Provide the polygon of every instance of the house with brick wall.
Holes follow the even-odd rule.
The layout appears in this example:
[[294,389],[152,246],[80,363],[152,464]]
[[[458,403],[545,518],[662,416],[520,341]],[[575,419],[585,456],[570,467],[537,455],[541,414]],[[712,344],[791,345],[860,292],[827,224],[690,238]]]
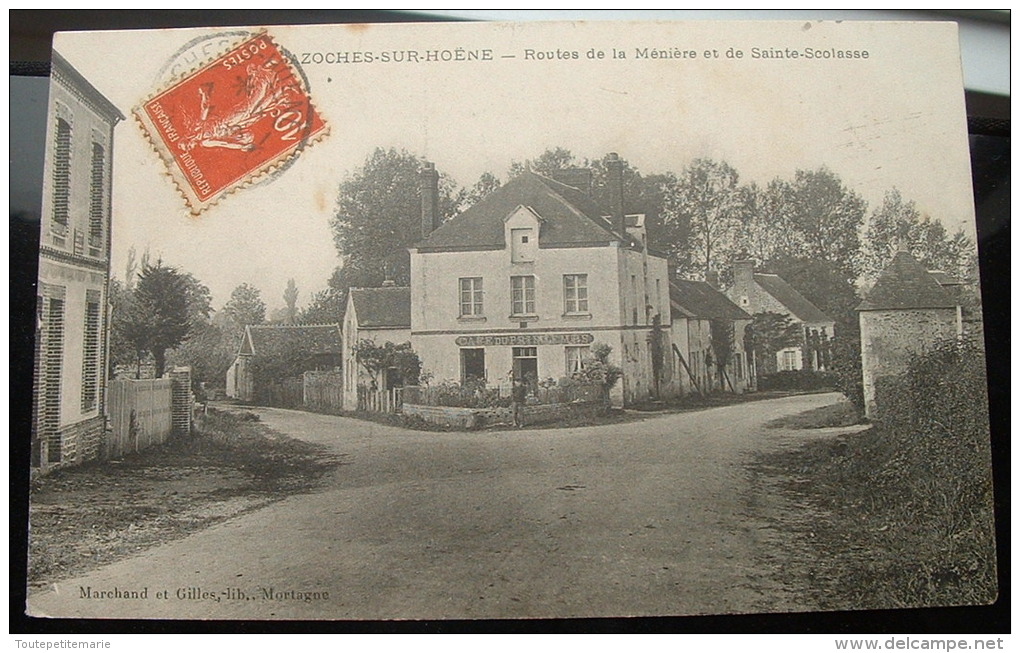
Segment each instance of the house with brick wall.
[[32,433],[32,466],[40,469],[97,458],[107,425],[106,390],[108,351],[112,161],[114,128],[125,116],[60,55],[53,52],[48,110],[41,221]]
[[[600,206],[591,194],[591,172],[583,169],[565,170],[554,179],[526,170],[441,226],[437,206],[437,172],[430,163],[423,172],[422,240],[411,250],[411,341],[426,370],[436,380],[480,379],[490,385],[505,385],[518,378],[530,382],[567,377],[578,370],[596,342],[612,346],[611,361],[623,369],[622,381],[613,388],[610,399],[619,406],[656,398],[660,390],[652,358],[656,349],[650,338],[657,325],[668,321],[670,313],[669,282],[665,255],[648,246],[643,216],[623,214],[622,160],[611,154],[607,162],[609,206]],[[664,355],[669,356],[668,328]]]
[[787,315],[798,328],[798,342],[776,352],[775,369],[780,371],[805,369],[810,370],[823,370],[827,368],[828,349],[825,345],[834,335],[835,321],[779,275],[754,272],[754,261],[747,259],[733,262],[733,284],[725,293],[740,308],[749,314],[772,313]]
[[899,250],[857,308],[859,318],[865,411],[868,417],[876,416],[880,400],[878,388],[883,378],[900,374],[906,371],[910,357],[938,341],[959,338],[964,332],[963,311],[959,297],[941,283],[940,278],[948,285],[955,285],[949,277],[930,273],[907,251]]

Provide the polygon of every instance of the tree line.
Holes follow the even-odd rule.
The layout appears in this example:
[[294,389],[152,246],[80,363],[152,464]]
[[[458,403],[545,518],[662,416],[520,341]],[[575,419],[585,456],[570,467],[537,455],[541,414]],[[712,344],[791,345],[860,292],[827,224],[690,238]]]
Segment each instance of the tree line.
[[[723,161],[697,157],[677,171],[643,172],[623,159],[624,212],[644,214],[650,245],[666,254],[677,275],[702,280],[715,271],[726,284],[733,261],[751,257],[759,269],[778,274],[837,321],[837,333],[855,340],[857,327],[854,309],[860,300],[860,288],[873,280],[902,244],[927,267],[974,280],[977,266],[974,244],[962,231],[950,234],[941,222],[921,212],[915,203],[890,187],[880,205],[872,208],[831,169],[797,170],[763,184],[742,181],[737,169]],[[329,225],[340,262],[323,289],[310,295],[306,306],[298,309],[299,292],[292,279],[283,293],[286,307],[267,317],[259,289],[244,283],[236,288],[222,311],[213,315],[208,288],[190,274],[144,255],[139,265],[131,254],[124,282],[113,283],[112,339],[114,363],[139,373],[143,362],[151,359],[159,376],[168,364],[191,364],[195,377],[220,384],[247,324],[302,324],[340,323],[350,287],[378,287],[387,279],[404,286],[410,282],[410,249],[420,240],[422,158],[405,150],[378,148],[339,184],[335,210]],[[440,173],[438,205],[443,222],[479,201],[527,169],[549,177],[562,168],[588,168],[592,174],[591,193],[598,204],[609,206],[608,156],[579,157],[564,147],[553,147],[526,161],[513,160],[502,177],[489,170],[468,186],[460,186],[448,174]],[[772,324],[775,337],[783,339],[784,324]]]

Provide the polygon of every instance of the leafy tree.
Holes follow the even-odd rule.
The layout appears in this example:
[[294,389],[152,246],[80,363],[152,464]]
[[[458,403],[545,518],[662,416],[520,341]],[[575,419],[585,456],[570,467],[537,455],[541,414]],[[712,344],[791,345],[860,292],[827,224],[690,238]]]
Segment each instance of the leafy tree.
[[929,269],[938,269],[961,278],[970,277],[975,249],[973,243],[961,230],[950,236],[943,224],[927,215],[922,215],[913,201],[904,200],[899,190],[894,188],[886,193],[882,204],[871,213],[868,219],[866,245],[863,252],[863,275],[874,280],[891,260],[897,248],[902,245],[918,260]]
[[512,161],[509,171],[510,178],[518,176],[530,165],[532,171],[545,176],[551,176],[554,171],[577,166],[579,163],[573,154],[567,148],[555,147],[545,151],[537,157],[524,162]]
[[494,175],[490,172],[486,172],[481,175],[476,183],[470,188],[462,189],[459,194],[458,201],[459,210],[465,210],[478,202],[492,192],[501,186],[501,181]]
[[[410,277],[410,261],[408,249],[421,240],[421,187],[420,172],[425,160],[403,150],[377,148],[368,158],[362,168],[352,173],[340,184],[336,211],[330,222],[335,244],[342,261],[347,279],[353,286],[378,287],[388,277],[400,285],[408,285]],[[459,200],[448,177],[440,176],[439,199],[440,219],[446,219],[454,214]]]
[[137,307],[133,288],[115,279],[111,281],[110,292],[111,311],[110,318],[111,323],[110,348],[111,359],[115,366],[121,365],[126,366],[131,365],[135,366],[135,378],[140,378],[142,361],[148,356],[148,323],[145,316]]
[[241,330],[246,326],[264,324],[266,316],[266,307],[261,297],[260,290],[246,283],[242,283],[232,291],[230,300],[224,305],[224,311]]
[[777,372],[776,354],[783,349],[796,345],[801,341],[800,328],[789,315],[772,312],[762,312],[753,315],[750,330],[750,339],[757,363],[758,377]]
[[759,262],[765,262],[797,252],[801,248],[791,223],[792,188],[789,183],[782,179],[776,178],[763,187],[753,182],[739,189],[742,195],[739,227],[736,238],[739,247],[746,252],[746,255]]
[[710,326],[711,346],[714,362],[719,373],[719,381],[720,389],[725,390],[725,370],[731,361],[734,347],[735,333],[734,322],[730,320],[710,320]]
[[299,293],[294,279],[288,279],[287,286],[284,292],[283,297],[286,304],[286,316],[284,320],[286,324],[295,324],[297,313],[296,305]]
[[606,343],[596,342],[590,348],[591,356],[582,362],[582,369],[572,375],[573,379],[583,383],[599,385],[608,391],[622,378],[622,369],[609,361],[609,357],[612,351],[612,347]]
[[794,287],[807,299],[817,306],[837,323],[837,329],[843,331],[849,322],[856,324],[858,318],[855,310],[860,301],[853,284],[843,276],[843,271],[830,261],[798,257],[785,257],[769,261],[766,265],[767,269],[780,276]]
[[156,265],[145,265],[140,272],[134,294],[133,306],[129,312],[130,327],[128,332],[136,334],[136,351],[142,351],[141,345],[152,354],[155,364],[156,378],[164,376],[166,365],[166,351],[182,343],[190,332],[191,324],[188,308],[189,297],[188,282],[183,274],[175,268],[163,265],[162,261],[157,261]]
[[384,345],[378,345],[373,341],[365,339],[355,345],[354,352],[357,361],[378,384],[380,373],[386,370],[390,370],[396,373],[397,379],[390,378],[391,382],[397,381],[402,384],[417,385],[420,379],[422,365],[420,359],[411,347],[410,343],[395,344],[387,341]]
[[838,176],[827,168],[823,167],[813,171],[798,170],[790,188],[790,202],[789,223],[801,243],[800,251],[795,254],[804,258],[826,261],[834,265],[848,281],[856,281],[859,271],[859,258],[861,246],[859,234],[867,208],[866,202],[853,191],[846,188]]
[[234,336],[230,330],[210,323],[192,327],[191,333],[185,341],[167,353],[168,362],[173,365],[188,366],[192,368],[192,384],[205,383],[214,387],[223,387],[227,370],[235,359],[237,348]]
[[667,229],[681,233],[689,228],[688,242],[672,242],[668,244],[671,255],[682,272],[704,274],[718,267],[718,262],[731,259],[742,208],[743,197],[738,184],[739,177],[736,171],[726,163],[700,157],[687,166],[678,178],[675,193],[668,197],[664,209],[663,223]]
[[211,303],[212,299],[210,290],[190,273],[181,272],[181,275],[185,285],[189,323],[195,329],[210,323],[210,317],[212,313]]

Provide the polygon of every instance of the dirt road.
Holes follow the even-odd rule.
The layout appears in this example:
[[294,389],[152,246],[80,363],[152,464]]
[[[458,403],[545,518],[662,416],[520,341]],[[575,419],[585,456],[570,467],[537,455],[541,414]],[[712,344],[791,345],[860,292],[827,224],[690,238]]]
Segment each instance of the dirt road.
[[837,402],[835,393],[782,398],[693,412],[656,416],[629,424],[556,430],[461,433],[415,432],[343,418],[275,409],[257,409],[266,424],[290,436],[324,444],[345,456],[345,462],[316,493],[302,494],[29,596],[30,614],[72,617],[260,619],[414,619],[679,615],[811,610],[799,588],[781,586],[773,579],[774,565],[783,564],[784,534],[748,513],[749,473],[744,466],[759,452],[786,446],[807,435],[762,427],[768,420]]

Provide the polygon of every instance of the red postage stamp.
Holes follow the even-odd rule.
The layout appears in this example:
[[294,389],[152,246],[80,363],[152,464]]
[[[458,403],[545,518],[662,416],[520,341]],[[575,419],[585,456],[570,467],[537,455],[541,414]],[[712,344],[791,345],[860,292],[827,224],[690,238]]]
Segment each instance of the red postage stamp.
[[201,68],[185,76],[146,101],[134,111],[150,141],[167,166],[169,173],[194,214],[199,214],[225,195],[282,166],[308,146],[326,135],[328,127],[313,105],[298,68],[267,34],[261,33],[247,40]]

